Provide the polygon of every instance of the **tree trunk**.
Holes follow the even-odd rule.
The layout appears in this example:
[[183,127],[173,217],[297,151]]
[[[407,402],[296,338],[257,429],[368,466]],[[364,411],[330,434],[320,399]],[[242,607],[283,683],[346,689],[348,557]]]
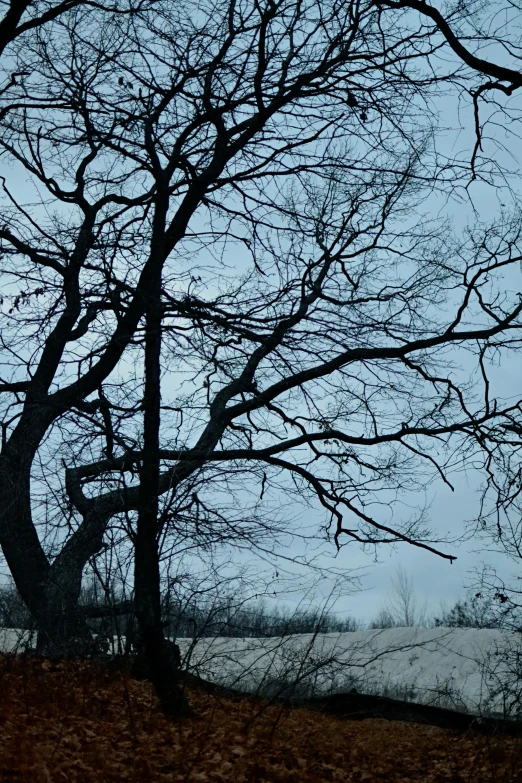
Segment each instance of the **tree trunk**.
[[45,417],[45,409],[34,409],[24,414],[0,456],[0,544],[19,593],[37,623],[38,629],[37,649],[43,654],[62,655],[71,652],[81,653],[91,639],[85,620],[77,613],[83,570],[89,558],[100,550],[108,518],[87,515],[78,529],[67,542],[51,566],[41,545],[32,519],[30,485],[31,466],[37,448],[52,416]]
[[57,567],[53,566],[45,587],[38,623],[37,653],[52,657],[87,656],[93,651],[93,638],[84,616],[80,614],[78,605],[83,569],[83,565],[77,562],[63,562]]
[[[30,431],[30,426],[25,433],[19,431],[14,434],[0,456],[0,544],[18,591],[33,616],[37,619],[39,615],[44,587],[51,568],[42,547],[32,520],[30,486],[30,473],[35,450]],[[37,436],[39,443],[39,432]]]
[[173,652],[172,645],[164,638],[160,607],[160,586],[157,543],[155,532],[153,536],[142,536],[136,541],[135,564],[135,596],[136,610],[140,631],[140,645],[145,656],[148,675],[153,684],[163,712],[170,717],[178,717],[192,714],[181,685],[180,673]]
[[87,517],[67,542],[53,563],[46,581],[38,622],[37,651],[42,654],[55,656],[84,655],[90,654],[93,649],[93,640],[84,614],[80,612],[78,605],[84,568],[90,558],[99,552],[103,544],[103,533],[106,527],[106,520],[101,520],[98,525],[88,525],[91,520]]
[[167,716],[174,717],[189,714],[190,709],[180,683],[179,671],[175,665],[170,647],[164,637],[161,619],[161,605],[158,536],[159,479],[160,469],[159,444],[161,385],[161,327],[162,323],[161,294],[163,243],[166,215],[167,198],[164,194],[156,203],[153,232],[156,238],[151,251],[156,254],[156,262],[152,269],[145,295],[145,384],[143,404],[144,414],[144,437],[140,478],[137,529],[135,541],[135,602],[141,640],[151,678],[163,711]]

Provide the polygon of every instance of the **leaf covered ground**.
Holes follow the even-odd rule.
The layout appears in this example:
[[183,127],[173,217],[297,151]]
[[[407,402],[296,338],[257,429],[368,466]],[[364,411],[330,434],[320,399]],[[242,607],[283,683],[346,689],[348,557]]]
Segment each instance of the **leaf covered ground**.
[[522,739],[471,733],[460,734],[432,727],[374,719],[350,721],[299,709],[283,709],[247,699],[218,698],[200,691],[189,691],[189,698],[197,717],[169,723],[160,713],[149,684],[89,662],[57,662],[4,655],[0,660],[0,780],[39,783],[79,783],[127,781],[214,783],[321,783],[325,781],[408,783],[469,782],[522,783]]

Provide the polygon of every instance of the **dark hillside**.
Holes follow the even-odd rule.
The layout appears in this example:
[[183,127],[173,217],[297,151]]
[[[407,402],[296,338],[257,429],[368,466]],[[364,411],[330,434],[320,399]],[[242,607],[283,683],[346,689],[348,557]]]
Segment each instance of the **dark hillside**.
[[57,661],[5,656],[0,659],[0,780],[39,783],[115,783],[119,781],[166,783],[205,783],[317,783],[339,781],[350,783],[522,783],[522,740],[499,735],[485,736],[470,730],[464,732],[371,717],[358,722],[312,711],[275,705],[267,707],[260,701],[188,688],[189,699],[198,717],[170,724],[159,711],[150,685],[92,662]]

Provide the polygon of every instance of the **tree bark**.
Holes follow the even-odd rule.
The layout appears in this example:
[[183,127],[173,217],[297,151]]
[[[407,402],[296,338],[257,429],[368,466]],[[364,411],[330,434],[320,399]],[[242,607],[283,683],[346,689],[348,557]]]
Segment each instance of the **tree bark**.
[[[78,617],[77,609],[83,569],[90,556],[94,554],[92,546],[87,549],[76,546],[77,540],[68,542],[51,567],[42,547],[32,519],[30,485],[34,450],[28,437],[24,446],[16,447],[18,439],[13,438],[0,458],[0,543],[7,563],[20,595],[37,623],[38,631],[37,649],[44,654],[62,654],[71,649],[71,640],[82,638],[82,648],[86,645],[88,629],[85,621]],[[101,544],[98,540],[95,547],[98,552]]]
[[170,717],[177,717],[191,713],[180,682],[179,671],[175,665],[170,647],[164,637],[161,616],[161,605],[158,537],[159,530],[158,521],[160,469],[160,454],[159,443],[161,387],[161,328],[162,322],[161,293],[163,243],[166,215],[166,196],[161,204],[159,197],[156,204],[154,233],[159,239],[152,245],[157,261],[151,273],[145,295],[145,384],[143,405],[144,413],[144,437],[140,475],[137,528],[135,542],[135,595],[136,615],[139,623],[141,642],[152,681],[164,713]]
[[52,564],[46,582],[39,616],[38,629],[37,651],[42,654],[55,656],[76,654],[83,655],[90,653],[93,648],[92,635],[87,624],[85,613],[81,611],[78,605],[81,589],[83,571],[88,561],[101,550],[108,519],[92,507],[84,516],[82,523],[70,538]]
[[80,526],[67,542],[54,562],[50,564],[41,544],[32,518],[31,501],[31,468],[35,453],[53,415],[52,410],[47,417],[45,407],[34,404],[24,414],[0,456],[0,543],[9,568],[21,596],[37,623],[38,631],[37,649],[43,654],[59,655],[86,650],[92,639],[85,620],[77,610],[84,567],[90,558],[100,551],[108,518],[94,508],[88,509]]
[[74,655],[85,656],[93,651],[93,638],[84,616],[80,613],[78,605],[83,569],[83,565],[77,562],[63,562],[58,569],[54,563],[45,587],[38,623],[37,653],[52,657],[68,657]]
[[0,456],[0,543],[9,568],[21,596],[35,619],[39,616],[44,586],[50,571],[50,565],[42,547],[32,519],[30,486],[32,462],[42,434],[48,426],[36,410],[35,415],[23,417]]

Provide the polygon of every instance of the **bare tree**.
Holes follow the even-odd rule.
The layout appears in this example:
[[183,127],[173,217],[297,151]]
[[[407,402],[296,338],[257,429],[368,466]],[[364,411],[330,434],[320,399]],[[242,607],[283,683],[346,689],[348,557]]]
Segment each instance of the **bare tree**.
[[[475,20],[463,7],[445,17],[421,3],[251,2],[166,3],[160,0],[126,15],[79,7],[38,30],[26,30],[12,56],[20,73],[1,112],[3,154],[29,181],[23,194],[5,180],[1,247],[6,300],[1,392],[5,400],[0,478],[0,542],[17,587],[40,626],[40,650],[60,650],[71,637],[85,634],[76,612],[84,565],[101,550],[109,524],[119,525],[135,548],[135,602],[143,638],[165,709],[183,710],[161,628],[161,554],[188,518],[185,537],[198,536],[201,526],[236,543],[263,513],[238,514],[237,524],[218,512],[220,492],[240,500],[256,490],[260,502],[281,491],[322,507],[338,547],[345,539],[373,546],[401,541],[453,560],[432,538],[421,516],[393,516],[404,492],[422,489],[436,477],[450,485],[450,472],[460,459],[488,460],[484,444],[492,427],[519,420],[518,404],[492,398],[489,358],[519,345],[522,304],[516,292],[504,291],[505,274],[520,263],[520,220],[514,214],[453,239],[447,225],[428,220],[417,205],[433,191],[449,191],[479,175],[496,181],[478,140],[469,165],[441,158],[436,143],[436,101],[444,91],[471,92],[476,105],[493,91],[511,94],[519,85],[519,74],[468,54],[450,25]],[[42,504],[34,503],[35,477],[43,491]],[[497,80],[475,89],[483,73]],[[443,58],[447,44],[455,59]]]
[[484,561],[475,571],[469,587],[467,600],[462,605],[457,604],[453,611],[457,619],[472,620],[479,627],[495,627],[517,631],[522,631],[522,576],[520,572],[522,561],[522,428],[516,418],[489,428],[484,444],[488,456],[478,519],[470,523],[469,531],[481,541],[482,552],[494,552],[507,556],[507,562],[513,564],[514,572],[508,574],[504,568],[499,569]]
[[426,604],[419,606],[415,593],[413,582],[402,566],[398,565],[391,581],[392,589],[390,597],[369,627],[376,628],[401,627],[423,627],[426,623]]

